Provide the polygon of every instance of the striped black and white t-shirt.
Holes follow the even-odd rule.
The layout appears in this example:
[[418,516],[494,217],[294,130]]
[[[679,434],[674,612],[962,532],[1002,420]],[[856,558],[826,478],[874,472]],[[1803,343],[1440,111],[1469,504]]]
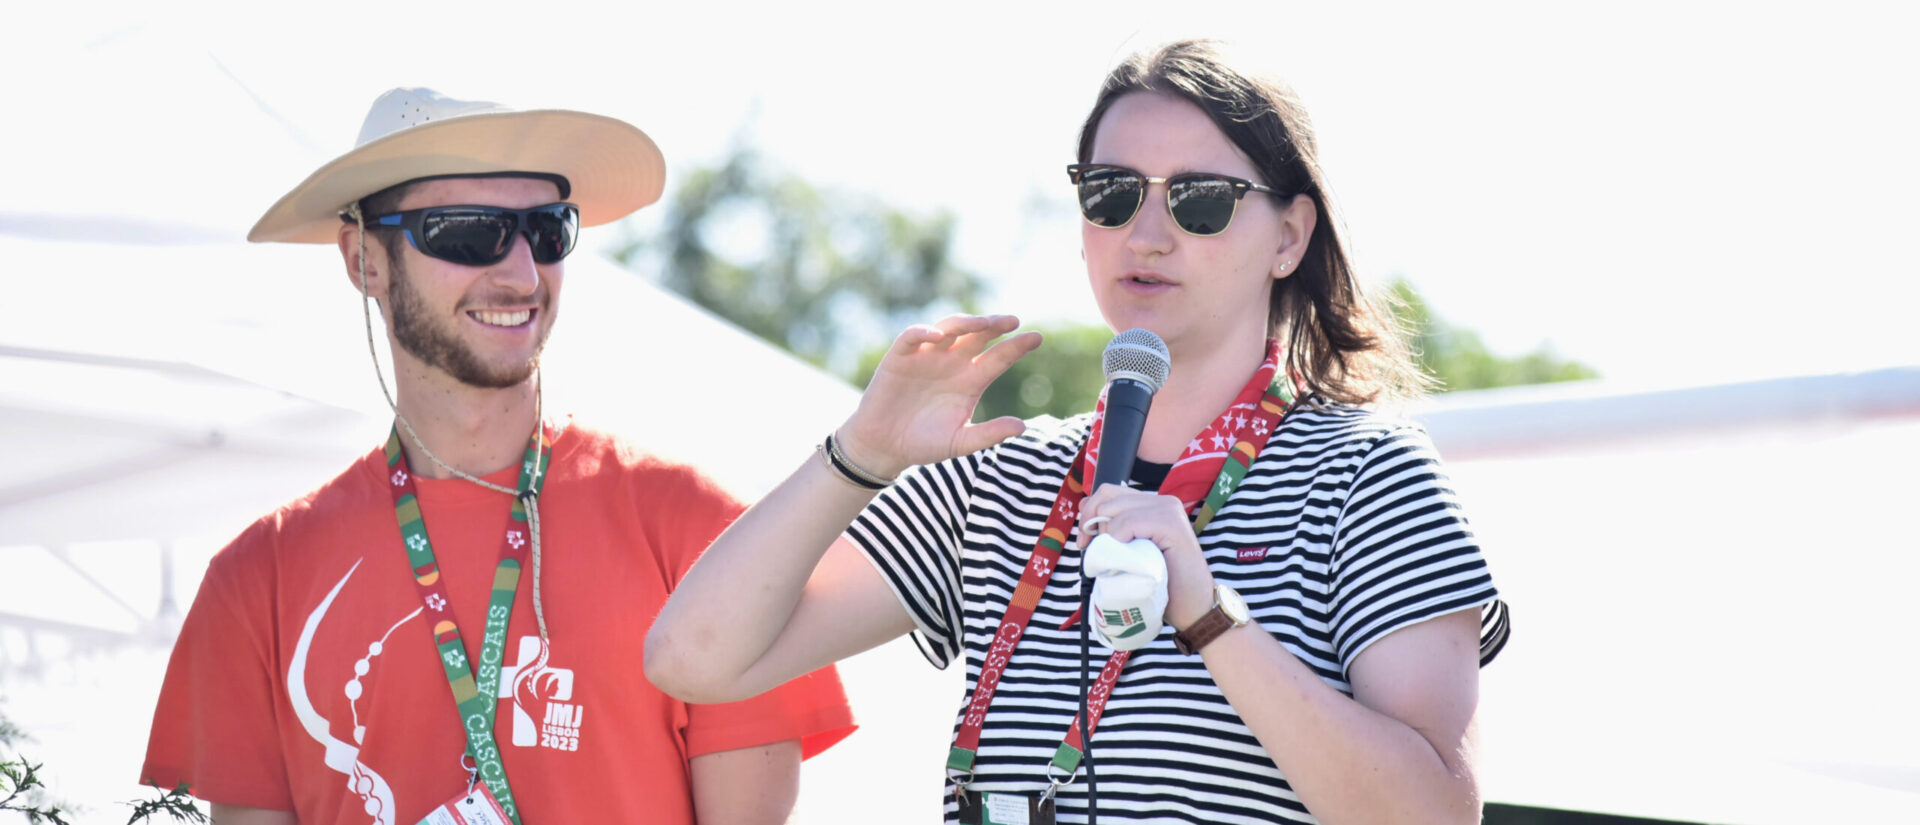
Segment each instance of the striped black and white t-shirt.
[[[1198,539],[1215,579],[1243,595],[1255,620],[1332,686],[1351,696],[1346,670],[1367,645],[1398,628],[1469,607],[1482,608],[1482,665],[1491,660],[1506,639],[1506,617],[1477,544],[1423,429],[1347,406],[1300,406],[1290,412],[1239,488]],[[847,531],[889,583],[918,626],[912,636],[930,661],[942,669],[964,650],[970,696],[981,662],[1092,418],[1090,414],[1066,420],[1032,420],[1025,434],[988,450],[911,470],[873,502]],[[1100,820],[1213,823],[1314,822],[1271,759],[1225,699],[1199,656],[1181,655],[1167,629],[1126,663],[1094,736]],[[1079,627],[1062,628],[1080,602],[1078,553],[1067,548],[992,699],[976,760],[973,789],[1036,795],[1047,785],[1047,766],[1078,708]],[[1085,770],[1057,799],[1060,823],[1085,821]],[[1095,643],[1091,655],[1096,672],[1109,652]],[[951,794],[945,805],[947,822],[958,821]]]

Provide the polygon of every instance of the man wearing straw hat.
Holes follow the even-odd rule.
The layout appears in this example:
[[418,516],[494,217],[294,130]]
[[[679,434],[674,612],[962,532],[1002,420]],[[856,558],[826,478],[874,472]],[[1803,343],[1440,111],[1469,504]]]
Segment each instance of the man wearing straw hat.
[[400,88],[377,99],[353,150],[322,167],[277,202],[249,233],[249,240],[337,244],[355,288],[379,304],[393,355],[394,425],[386,442],[316,491],[260,519],[213,558],[175,647],[154,720],[142,781],[167,788],[186,783],[221,822],[380,823],[503,821],[784,822],[794,803],[799,762],[853,729],[838,678],[829,668],[735,705],[688,706],[662,694],[642,677],[642,645],[649,621],[699,552],[743,507],[700,473],[542,410],[538,360],[559,306],[564,263],[581,227],[611,222],[659,199],[665,162],[649,136],[620,120],[569,110],[519,110]]

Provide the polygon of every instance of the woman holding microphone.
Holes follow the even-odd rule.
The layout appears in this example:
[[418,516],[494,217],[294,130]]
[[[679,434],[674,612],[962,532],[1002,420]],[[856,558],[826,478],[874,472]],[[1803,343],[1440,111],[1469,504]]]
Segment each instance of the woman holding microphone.
[[1130,483],[1092,491],[1101,416],[969,422],[984,387],[1041,342],[1009,316],[955,317],[904,331],[887,353],[855,412],[804,465],[721,536],[678,586],[647,639],[647,675],[669,693],[692,702],[734,701],[909,632],[936,667],[965,656],[969,691],[956,719],[947,822],[1085,821],[1088,812],[1081,724],[1080,549],[1096,528],[1122,543],[1145,538],[1165,553],[1167,628],[1137,649],[1092,664],[1098,818],[1112,822],[1479,822],[1472,727],[1480,668],[1504,643],[1507,619],[1477,545],[1424,431],[1366,408],[1419,390],[1422,383],[1389,316],[1363,295],[1334,226],[1306,113],[1285,85],[1236,70],[1207,42],[1180,42],[1131,58],[1110,73],[1084,126],[1069,177],[1083,215],[1082,238],[1091,293],[1112,329],[1148,329],[1166,342],[1172,368],[1147,415]]

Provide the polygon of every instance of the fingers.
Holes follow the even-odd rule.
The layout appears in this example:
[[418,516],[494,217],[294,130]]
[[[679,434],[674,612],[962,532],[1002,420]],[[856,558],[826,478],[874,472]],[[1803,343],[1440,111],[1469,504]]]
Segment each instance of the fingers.
[[985,349],[991,341],[1018,328],[1019,319],[1011,315],[953,315],[932,324],[915,325],[902,332],[896,339],[893,349],[903,355],[909,355],[927,348],[945,348],[966,352],[970,357]]
[[944,318],[932,325],[957,335],[991,331],[997,334],[1003,334],[1019,326],[1019,322],[1016,316],[1004,314],[982,315],[955,314]]
[[989,380],[996,378],[1005,372],[1015,363],[1038,348],[1043,342],[1043,336],[1038,332],[1032,331],[998,341],[977,360],[987,372]]
[[995,445],[1003,441],[1020,435],[1025,432],[1026,425],[1019,417],[1005,416],[984,422],[968,425],[960,429],[955,435],[952,454],[957,455],[969,454]]
[[1098,488],[1084,499],[1081,509],[1083,514],[1112,507],[1115,499],[1129,499],[1141,497],[1155,497],[1157,493],[1136,490],[1119,484],[1106,484]]
[[1079,512],[1080,534],[1083,542],[1102,532],[1122,542],[1140,538],[1150,538],[1165,549],[1184,534],[1191,537],[1191,527],[1181,502],[1175,497],[1130,489],[1108,484],[1083,500]]
[[934,343],[942,339],[946,333],[934,326],[922,324],[911,326],[901,332],[891,349],[894,354],[905,356],[914,354],[925,344]]
[[993,315],[989,316],[953,316],[940,322],[939,326],[948,332],[951,351],[956,355],[972,359],[976,358],[997,339],[1018,328],[1019,322],[1016,317],[1009,315]]
[[1009,319],[1013,316],[999,315],[973,315],[955,314],[942,319],[932,325],[955,336],[978,333],[987,330],[1003,319]]

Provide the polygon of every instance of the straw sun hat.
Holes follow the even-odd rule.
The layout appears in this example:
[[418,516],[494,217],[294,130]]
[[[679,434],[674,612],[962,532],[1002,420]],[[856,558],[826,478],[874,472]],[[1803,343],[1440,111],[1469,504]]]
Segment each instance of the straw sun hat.
[[514,110],[492,102],[456,100],[426,88],[393,89],[378,97],[364,122],[354,149],[327,163],[278,200],[247,234],[253,242],[335,243],[342,210],[355,201],[395,185],[422,177],[512,172],[560,175],[572,186],[564,198],[580,207],[582,225],[591,226],[614,221],[659,199],[664,185],[664,158],[655,143],[640,129],[614,118],[568,110]]

